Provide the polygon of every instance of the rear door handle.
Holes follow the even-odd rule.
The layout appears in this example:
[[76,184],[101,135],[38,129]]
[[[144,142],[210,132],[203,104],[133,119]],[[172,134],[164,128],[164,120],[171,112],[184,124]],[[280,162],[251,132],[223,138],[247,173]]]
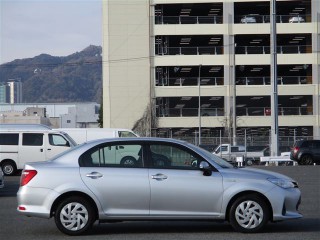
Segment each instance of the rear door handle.
[[157,175],[152,175],[151,178],[156,180],[161,181],[166,180],[168,177],[166,175],[162,174],[155,174]]
[[101,173],[97,172],[90,172],[92,173],[87,173],[86,176],[87,177],[94,179],[97,179],[103,177],[103,175]]

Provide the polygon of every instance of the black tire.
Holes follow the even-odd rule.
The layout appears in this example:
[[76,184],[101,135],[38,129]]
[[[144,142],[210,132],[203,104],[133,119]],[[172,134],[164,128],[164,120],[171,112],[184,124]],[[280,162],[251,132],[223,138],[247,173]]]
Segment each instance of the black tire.
[[230,223],[235,230],[240,232],[247,233],[255,233],[261,231],[266,225],[270,218],[270,213],[268,207],[266,203],[262,198],[255,194],[245,195],[240,197],[234,201],[230,209],[229,215],[229,219]]
[[313,157],[310,155],[303,155],[302,157],[301,155],[300,164],[303,165],[313,165]]
[[246,163],[247,166],[252,166],[253,164],[253,160],[251,159],[247,159],[245,163]]
[[82,197],[70,197],[65,199],[59,204],[55,213],[55,222],[58,229],[65,234],[74,236],[83,234],[87,232],[91,229],[92,225],[96,219],[95,216],[94,210],[91,205],[89,201]]
[[5,160],[1,165],[2,170],[4,174],[4,175],[9,176],[11,176],[15,174],[17,170],[16,164],[12,161]]
[[137,162],[135,158],[131,156],[125,156],[127,157],[123,157],[120,162],[121,165],[131,166],[135,166]]

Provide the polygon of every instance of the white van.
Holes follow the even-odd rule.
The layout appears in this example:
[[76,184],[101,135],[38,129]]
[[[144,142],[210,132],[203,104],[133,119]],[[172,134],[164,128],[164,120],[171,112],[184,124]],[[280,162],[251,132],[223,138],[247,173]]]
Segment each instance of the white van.
[[104,138],[108,138],[129,137],[137,137],[139,136],[132,131],[128,129],[108,128],[60,128],[58,129],[54,129],[57,130],[62,131],[66,133],[74,140],[79,144],[92,140],[100,139]]
[[28,162],[45,161],[70,148],[77,145],[72,138],[63,132],[51,130],[52,129],[36,125],[34,126],[17,124],[7,128],[5,125],[0,126],[0,165],[5,175],[13,175],[18,170],[23,168],[25,163]]

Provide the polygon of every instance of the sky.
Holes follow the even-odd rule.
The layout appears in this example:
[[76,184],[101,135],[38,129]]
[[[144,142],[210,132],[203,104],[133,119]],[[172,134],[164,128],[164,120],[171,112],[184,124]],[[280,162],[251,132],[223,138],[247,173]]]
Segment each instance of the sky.
[[66,56],[83,49],[90,45],[102,46],[102,0],[0,0],[0,64],[12,61],[16,59],[31,58],[44,53],[54,56]]

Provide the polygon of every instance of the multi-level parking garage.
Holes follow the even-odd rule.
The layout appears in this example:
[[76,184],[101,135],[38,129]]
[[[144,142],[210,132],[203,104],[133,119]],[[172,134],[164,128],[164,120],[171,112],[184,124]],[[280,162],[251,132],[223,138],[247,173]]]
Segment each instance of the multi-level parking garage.
[[[126,45],[127,56],[140,56],[130,47],[134,43],[140,50],[148,44],[149,48],[143,52],[151,57],[143,65],[149,72],[143,79],[150,87],[144,94],[148,95],[140,106],[143,111],[149,103],[157,120],[151,127],[154,136],[173,137],[196,137],[200,127],[202,137],[216,137],[227,136],[231,131],[233,115],[233,106],[235,102],[237,135],[241,137],[245,134],[252,136],[269,136],[271,121],[271,89],[270,22],[270,1],[255,0],[210,0],[197,1],[187,0],[155,0],[143,7],[149,7],[148,13],[144,13],[145,9],[141,6],[133,16],[137,14],[146,14],[145,21],[146,26],[141,37],[145,34],[142,43],[134,40],[135,34],[124,34],[123,39],[133,41]],[[320,2],[316,0],[277,1],[277,67],[279,130],[280,136],[297,137],[309,137],[320,138],[319,119],[319,61],[320,39],[319,34]],[[134,66],[143,66],[135,61],[127,63],[130,69]],[[109,66],[108,70],[112,86],[112,72],[116,69]],[[125,17],[123,13],[120,20],[114,26],[118,26]],[[142,81],[140,73],[136,78]],[[135,79],[130,75],[130,82]],[[109,8],[113,6],[110,2]],[[128,19],[127,24],[131,24]],[[113,48],[106,51],[117,49]]]

